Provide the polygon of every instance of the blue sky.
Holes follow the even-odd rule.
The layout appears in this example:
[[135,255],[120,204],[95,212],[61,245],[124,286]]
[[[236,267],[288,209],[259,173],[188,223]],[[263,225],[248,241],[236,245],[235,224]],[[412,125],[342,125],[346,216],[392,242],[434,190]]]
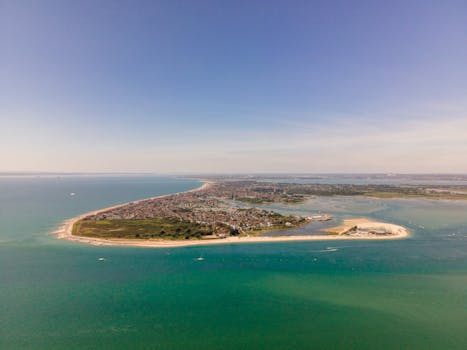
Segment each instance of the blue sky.
[[18,1],[0,0],[0,171],[120,171],[189,172],[467,172],[467,3],[463,1]]

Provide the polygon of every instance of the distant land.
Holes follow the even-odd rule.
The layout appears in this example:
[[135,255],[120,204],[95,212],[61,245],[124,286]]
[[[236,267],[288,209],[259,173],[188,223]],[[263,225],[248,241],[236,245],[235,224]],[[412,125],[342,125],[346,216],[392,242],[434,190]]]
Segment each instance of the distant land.
[[139,175],[144,176],[174,176],[182,178],[196,178],[239,179],[261,180],[270,179],[306,179],[310,180],[337,179],[383,180],[438,181],[465,181],[467,184],[467,174],[463,173],[365,173],[253,173],[193,173],[193,174],[174,172],[133,172],[129,171],[121,172],[110,171],[100,172],[83,172],[49,171],[0,171],[0,176],[85,176],[89,175],[96,176],[135,176]]
[[392,181],[397,180],[401,181],[405,180],[412,181],[465,181],[467,185],[467,174],[457,173],[459,174],[441,173],[437,174],[433,173],[428,174],[420,173],[338,173],[258,173],[256,174],[201,174],[180,176],[180,177],[193,178],[202,178],[233,179],[264,180],[275,180],[279,179],[300,180],[319,180],[332,179],[336,180],[340,179],[351,180],[388,180]]

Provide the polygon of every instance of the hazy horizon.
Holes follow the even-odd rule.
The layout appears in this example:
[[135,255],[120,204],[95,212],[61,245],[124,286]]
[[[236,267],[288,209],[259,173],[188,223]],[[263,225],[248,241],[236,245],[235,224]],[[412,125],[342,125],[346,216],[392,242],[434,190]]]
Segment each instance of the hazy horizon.
[[318,173],[308,173],[304,172],[300,173],[286,172],[197,172],[131,172],[127,171],[103,172],[71,172],[49,171],[0,171],[0,176],[115,176],[162,176],[160,177],[168,176],[194,178],[205,176],[216,176],[263,177],[278,177],[282,176],[289,177],[333,177],[337,178],[342,177],[357,177],[366,176],[376,178],[389,178],[393,177],[398,178],[404,177],[411,178],[424,177],[455,178],[462,177],[467,179],[467,173],[396,173],[374,172],[370,173],[348,172]]
[[135,2],[125,1],[7,1],[0,4],[0,75],[0,172],[67,172],[246,173],[467,173],[467,47],[467,4],[463,1],[365,1],[357,2],[299,1],[292,6],[286,1],[201,1],[197,2],[147,1]]

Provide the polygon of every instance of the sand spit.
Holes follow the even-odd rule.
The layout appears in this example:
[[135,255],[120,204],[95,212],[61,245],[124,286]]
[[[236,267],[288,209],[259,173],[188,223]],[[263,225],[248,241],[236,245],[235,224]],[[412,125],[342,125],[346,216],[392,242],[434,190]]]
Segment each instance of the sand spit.
[[[98,246],[116,246],[139,247],[166,248],[193,246],[201,246],[219,244],[260,243],[311,241],[355,240],[387,240],[407,238],[409,235],[407,229],[401,226],[387,223],[375,222],[362,218],[345,220],[343,225],[334,228],[326,229],[326,231],[334,234],[312,235],[280,236],[256,236],[234,237],[192,240],[174,240],[152,239],[120,239],[116,238],[110,239],[76,236],[72,235],[72,229],[75,222],[87,216],[97,214],[129,204],[130,203],[126,203],[86,213],[66,221],[54,232],[57,238],[61,239]],[[363,230],[383,230],[389,233],[385,235],[363,234],[348,235],[343,233],[356,226]],[[188,192],[200,191],[211,185],[208,181],[201,186]],[[168,195],[153,197],[148,199],[164,198],[175,194],[168,194]],[[137,203],[141,201],[134,201],[131,203]]]
[[[342,225],[335,227],[325,229],[325,231],[331,233],[340,237],[344,236],[357,238],[361,236],[364,237],[375,236],[375,238],[383,237],[396,238],[404,238],[409,236],[408,231],[405,227],[393,224],[381,222],[372,221],[368,219],[364,218],[356,218],[354,219],[346,219]],[[377,235],[373,234],[369,234],[365,232],[385,232],[386,234]],[[356,233],[351,234],[348,232],[354,228],[356,228]]]

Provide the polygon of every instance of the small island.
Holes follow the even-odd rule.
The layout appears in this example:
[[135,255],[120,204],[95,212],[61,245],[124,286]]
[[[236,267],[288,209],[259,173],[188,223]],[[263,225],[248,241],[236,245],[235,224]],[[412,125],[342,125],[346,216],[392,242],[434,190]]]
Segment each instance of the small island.
[[[272,202],[283,203],[294,203],[302,199],[303,194],[295,191],[287,192],[269,184],[244,181],[226,181],[218,180],[207,182],[199,188],[189,191],[131,202],[84,214],[67,221],[56,233],[59,238],[96,245],[112,245],[158,247],[172,247],[192,245],[231,243],[351,239],[394,239],[408,237],[408,231],[400,226],[384,223],[375,223],[366,219],[346,220],[342,226],[327,229],[321,235],[280,235],[280,231],[298,228],[317,221],[326,221],[333,218],[328,214],[312,214],[308,216],[284,215],[277,212],[256,207],[254,203]],[[264,237],[260,234],[277,231],[278,235]],[[240,206],[236,202],[249,203]]]

